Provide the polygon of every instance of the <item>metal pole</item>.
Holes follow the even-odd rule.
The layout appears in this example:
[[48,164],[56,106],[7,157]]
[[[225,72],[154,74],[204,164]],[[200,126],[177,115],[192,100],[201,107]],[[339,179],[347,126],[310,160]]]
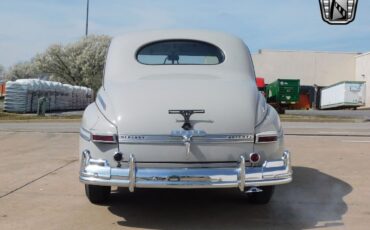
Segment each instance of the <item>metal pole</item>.
[[86,15],[86,23],[85,32],[85,36],[89,35],[88,34],[88,27],[89,13],[89,0],[87,0]]

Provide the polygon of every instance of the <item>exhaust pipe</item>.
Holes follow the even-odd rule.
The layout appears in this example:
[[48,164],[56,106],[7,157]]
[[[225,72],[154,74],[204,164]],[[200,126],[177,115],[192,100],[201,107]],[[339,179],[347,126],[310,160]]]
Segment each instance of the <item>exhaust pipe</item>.
[[263,190],[257,187],[251,187],[244,193],[254,193],[263,192]]

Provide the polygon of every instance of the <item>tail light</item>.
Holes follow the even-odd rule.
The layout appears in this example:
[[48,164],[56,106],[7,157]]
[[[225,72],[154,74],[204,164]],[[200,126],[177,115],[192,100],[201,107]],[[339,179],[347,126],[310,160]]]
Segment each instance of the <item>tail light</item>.
[[260,159],[260,155],[257,153],[252,153],[249,155],[249,159],[251,163],[258,163]]
[[116,143],[117,141],[116,135],[97,135],[93,134],[92,136],[92,140],[93,142],[108,143]]
[[277,142],[278,138],[277,132],[273,131],[269,132],[265,132],[256,134],[255,142],[258,143],[266,143]]

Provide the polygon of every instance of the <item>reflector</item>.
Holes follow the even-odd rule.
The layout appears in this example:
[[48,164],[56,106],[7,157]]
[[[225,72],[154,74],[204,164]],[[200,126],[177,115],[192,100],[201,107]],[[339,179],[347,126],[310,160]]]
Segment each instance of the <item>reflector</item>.
[[249,157],[250,157],[250,162],[253,163],[257,163],[260,159],[260,155],[257,153],[251,153]]

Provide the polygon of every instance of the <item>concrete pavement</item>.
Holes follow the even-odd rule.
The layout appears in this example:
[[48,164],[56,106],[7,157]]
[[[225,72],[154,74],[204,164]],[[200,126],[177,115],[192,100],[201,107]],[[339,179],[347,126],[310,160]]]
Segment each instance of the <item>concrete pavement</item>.
[[370,119],[370,110],[366,109],[368,110],[286,110],[286,114],[291,115],[313,116],[329,116],[340,117],[355,118],[366,119]]
[[[285,134],[290,135],[334,135],[332,136],[341,135],[355,135],[370,136],[370,122],[360,122],[356,123],[340,122],[327,122],[329,123],[321,122],[282,122]],[[65,122],[51,121],[45,122],[12,122],[0,123],[0,132],[32,132],[55,133],[79,133],[80,122],[74,121]]]
[[[46,128],[42,125],[24,126],[9,130],[12,125],[5,127],[0,123],[0,144],[1,148],[0,175],[0,229],[217,229],[307,229],[327,227],[341,229],[367,229],[370,224],[370,186],[368,161],[370,163],[370,137],[367,136],[369,123],[337,124],[297,123],[284,123],[286,134],[286,147],[293,152],[294,178],[293,183],[278,187],[270,204],[263,206],[249,205],[237,190],[138,190],[133,194],[124,189],[115,190],[111,200],[105,205],[92,205],[85,196],[83,186],[78,180],[78,123],[59,124],[55,123]],[[327,136],[305,135],[310,133],[341,132],[351,130],[352,136],[336,134]],[[21,127],[27,131],[22,132]]]

